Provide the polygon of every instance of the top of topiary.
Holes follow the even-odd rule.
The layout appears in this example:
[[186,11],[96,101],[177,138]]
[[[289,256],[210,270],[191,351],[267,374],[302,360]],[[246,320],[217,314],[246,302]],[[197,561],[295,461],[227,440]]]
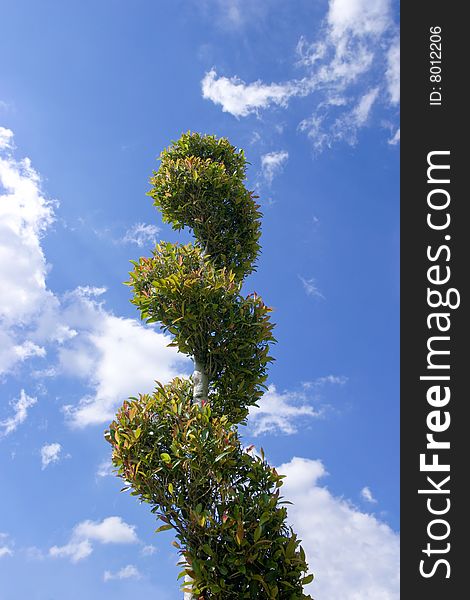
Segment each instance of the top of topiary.
[[154,205],[161,210],[164,221],[172,225],[176,231],[187,227],[193,230],[197,244],[218,268],[225,267],[233,272],[237,280],[241,280],[255,269],[255,262],[259,252],[260,224],[261,214],[254,194],[245,187],[246,161],[243,150],[231,145],[226,138],[187,132],[160,154],[160,166],[151,179],[152,188],[148,194],[154,199]]

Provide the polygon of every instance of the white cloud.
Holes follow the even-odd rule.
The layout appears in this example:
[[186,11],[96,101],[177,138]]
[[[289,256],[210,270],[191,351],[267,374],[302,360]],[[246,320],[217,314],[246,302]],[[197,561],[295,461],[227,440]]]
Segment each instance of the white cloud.
[[37,345],[30,340],[28,340],[23,343],[19,345],[14,346],[13,349],[14,354],[22,361],[28,358],[35,356],[41,357],[45,357],[46,353],[45,348]]
[[323,299],[325,298],[318,288],[313,278],[306,279],[299,275],[299,278],[303,285],[305,291],[307,295],[314,297],[319,297]]
[[379,36],[383,34],[390,25],[391,21],[390,8],[390,0],[330,0],[327,21],[331,28],[333,37],[337,39],[349,34],[357,36],[363,36],[368,35]]
[[397,37],[393,42],[387,54],[387,61],[388,65],[386,75],[390,100],[391,104],[398,104],[400,100],[400,41]]
[[329,374],[331,375],[323,376],[319,377],[312,381],[305,382],[302,384],[305,389],[315,388],[322,387],[326,384],[339,385],[343,385],[347,383],[348,379],[346,376],[341,376],[335,375]]
[[[318,109],[311,117],[302,121],[299,125],[300,131],[307,131],[308,135],[312,141],[315,149],[320,152],[326,148],[331,148],[334,144],[342,141],[347,143],[352,146],[357,143],[357,139],[358,131],[368,123],[372,108],[379,95],[379,88],[376,87],[369,90],[356,99],[356,104],[351,108],[337,112],[336,118],[330,118],[321,113]],[[333,99],[334,103],[328,102],[332,107],[343,106],[343,104]]]
[[362,498],[366,501],[370,503],[377,503],[377,501],[374,497],[369,487],[365,486],[361,491],[360,493]]
[[3,327],[0,319],[0,375],[4,375],[28,359],[34,357],[40,357],[42,358],[46,356],[46,349],[36,344],[30,340],[17,340],[21,334],[21,330],[16,329],[3,323]]
[[32,167],[28,158],[18,161],[10,154],[13,136],[12,131],[3,129],[0,133],[0,193],[0,277],[4,284],[0,298],[0,320],[6,323],[28,323],[32,318],[50,298],[50,294],[46,289],[45,280],[47,268],[45,259],[40,243],[40,238],[53,221],[53,203],[45,198],[40,188],[40,179],[38,174]]
[[18,355],[14,350],[15,346],[17,347],[16,341],[13,337],[12,333],[1,329],[1,321],[0,323],[0,376],[8,372],[17,364],[20,359]]
[[52,443],[46,444],[41,448],[41,454],[42,469],[43,471],[49,464],[60,461],[60,454],[62,449],[61,444],[57,443]]
[[[310,90],[322,91],[318,107],[323,109],[329,105],[334,106],[343,106],[349,103],[345,93],[349,90],[353,94],[351,86],[357,82],[359,78],[371,69],[374,59],[374,53],[368,45],[353,39],[334,40],[328,33],[324,40],[318,43],[309,44],[301,39],[297,47],[299,58],[298,65],[311,68],[310,82]],[[323,60],[317,63],[319,57],[318,48],[321,47]]]
[[69,294],[72,296],[76,296],[80,298],[93,298],[102,296],[106,293],[107,289],[106,287],[92,286],[79,286]]
[[28,396],[22,388],[18,401],[12,403],[13,411],[13,415],[1,421],[0,422],[0,437],[3,437],[15,431],[26,419],[28,415],[28,409],[37,402],[37,398]]
[[354,120],[356,126],[359,127],[364,125],[367,121],[369,117],[372,107],[374,103],[377,98],[379,90],[378,88],[374,88],[362,96],[359,101],[353,112]]
[[151,556],[157,552],[157,547],[153,545],[149,544],[151,545],[144,545],[141,551],[142,556]]
[[106,458],[99,464],[97,470],[96,475],[101,478],[111,476],[113,475],[113,466],[111,461],[110,458]]
[[204,98],[222,106],[223,112],[227,112],[238,118],[243,117],[274,105],[285,107],[292,96],[305,95],[308,89],[306,80],[289,82],[282,84],[265,84],[260,81],[247,84],[237,77],[228,78],[223,76],[218,77],[216,71],[213,69],[204,75],[202,82],[202,93]]
[[94,541],[105,544],[113,543],[120,544],[134,543],[138,542],[138,538],[135,532],[135,526],[125,523],[121,517],[113,516],[104,519],[100,522],[96,522],[89,520],[84,521],[76,525],[72,533],[70,541],[65,546],[54,546],[50,548],[49,553],[51,557],[63,557],[68,558],[75,563],[89,556],[93,551],[93,546],[91,542]]
[[74,564],[86,558],[93,552],[93,548],[89,540],[72,540],[67,544],[61,547],[55,546],[51,547],[49,551],[50,556],[56,558],[69,558]]
[[308,137],[312,140],[316,149],[321,151],[326,147],[331,147],[334,140],[334,136],[324,130],[323,123],[325,118],[315,113],[308,118],[304,119],[300,122],[298,127],[300,131],[307,132]]
[[300,424],[304,424],[307,419],[322,418],[331,410],[331,405],[324,402],[324,385],[344,386],[348,380],[346,376],[326,375],[311,381],[303,382],[299,391],[291,391],[278,392],[273,384],[269,385],[266,392],[259,401],[259,407],[254,407],[250,410],[249,419],[250,432],[255,436],[267,433],[293,434],[297,432]]
[[305,37],[301,35],[296,47],[296,53],[298,56],[297,66],[311,67],[325,58],[328,49],[327,44],[323,41],[318,41],[309,43]]
[[327,474],[321,461],[295,457],[290,461],[277,468],[278,472],[287,476],[281,494],[293,503],[288,509],[289,519],[302,541],[311,570],[315,575],[314,581],[306,589],[318,600],[399,600],[399,535],[388,526],[372,515],[364,513],[344,499],[333,496],[326,487],[319,485],[318,481]]
[[[0,532],[0,558],[7,556],[11,556],[13,555],[13,551],[11,547],[7,544],[7,541],[10,536],[6,533]],[[0,129],[0,139],[1,137],[1,127]]]
[[121,517],[113,516],[105,518],[102,522],[96,522],[89,520],[79,523],[74,530],[74,537],[89,539],[105,543],[136,543],[138,540],[135,530],[135,526],[129,525],[123,521]]
[[270,186],[274,177],[280,173],[283,169],[288,159],[289,155],[287,151],[282,150],[268,153],[261,156],[261,161],[262,173],[264,178]]
[[13,144],[13,136],[14,138],[13,132],[9,129],[0,126],[0,150],[7,149],[11,148]]
[[0,546],[0,558],[7,556],[11,556],[13,555],[13,551],[7,546]]
[[398,128],[392,137],[392,138],[389,139],[388,142],[390,145],[397,145],[400,141],[400,128]]
[[125,232],[123,240],[124,243],[133,243],[140,247],[142,247],[147,244],[155,245],[156,241],[156,237],[160,231],[158,227],[151,224],[137,223]]
[[115,573],[109,571],[105,571],[103,578],[105,582],[115,579],[119,580],[132,578],[135,579],[140,579],[142,576],[138,570],[134,565],[129,564],[121,569]]
[[31,329],[36,323],[39,316],[54,300],[53,295],[47,290],[45,280],[48,267],[41,246],[41,237],[54,220],[53,203],[45,197],[41,190],[39,174],[31,167],[30,159],[16,160],[13,155],[13,131],[0,127],[0,278],[4,283],[0,297],[0,375],[10,372],[20,363],[32,357],[45,357],[46,350],[31,339]]
[[267,433],[276,433],[293,434],[297,432],[298,423],[306,418],[317,418],[323,415],[321,410],[315,410],[312,406],[307,403],[307,398],[304,393],[294,392],[285,392],[281,393],[277,391],[274,385],[270,385],[267,391],[260,400],[258,408],[254,407],[250,411],[249,423],[250,429],[255,436]]

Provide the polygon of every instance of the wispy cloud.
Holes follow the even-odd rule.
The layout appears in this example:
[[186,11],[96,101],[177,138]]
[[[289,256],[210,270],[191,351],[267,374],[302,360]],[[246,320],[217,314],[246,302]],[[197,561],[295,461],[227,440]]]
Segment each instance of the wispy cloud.
[[287,151],[283,150],[268,153],[261,156],[261,162],[262,174],[266,182],[270,185],[273,181],[274,177],[281,173],[288,159],[289,155]]
[[303,382],[302,385],[304,389],[308,389],[323,388],[326,384],[335,385],[345,385],[349,379],[345,376],[341,375],[339,376],[330,374],[330,375],[318,377],[312,381]]
[[366,486],[361,490],[360,494],[363,499],[367,502],[372,503],[377,503],[377,501],[374,497],[369,487]]
[[142,547],[141,551],[141,555],[144,556],[151,556],[157,552],[157,547],[151,544],[150,545],[146,545]]
[[0,546],[0,558],[7,556],[12,556],[13,554],[13,552],[11,548],[7,546]]
[[50,548],[49,553],[51,557],[61,557],[68,558],[74,563],[78,562],[89,556],[93,551],[92,541],[107,544],[113,543],[118,544],[131,544],[139,541],[135,532],[135,526],[125,523],[121,517],[113,516],[97,522],[89,520],[84,521],[76,525],[73,531],[69,542],[63,546],[54,546]]
[[36,404],[37,398],[28,396],[24,390],[22,389],[20,393],[20,397],[14,402],[11,404],[13,409],[13,415],[1,421],[0,422],[0,437],[6,436],[15,431],[27,418],[29,408]]
[[288,509],[289,519],[302,541],[311,570],[315,575],[314,581],[306,589],[316,598],[340,598],[344,600],[399,600],[399,536],[389,526],[372,515],[362,512],[351,503],[334,495],[319,482],[327,473],[321,461],[295,457],[290,461],[276,468],[285,477],[281,495],[293,503]]
[[299,122],[299,130],[307,133],[317,151],[321,151],[343,141],[353,146],[357,141],[358,131],[369,124],[374,108],[378,103],[383,108],[393,108],[399,101],[399,44],[396,23],[392,20],[391,0],[330,0],[325,18],[310,42],[304,35],[300,38],[296,48],[296,67],[304,71],[304,76],[279,83],[266,83],[260,80],[248,84],[236,76],[219,76],[213,67],[202,79],[202,96],[237,118],[246,117],[274,107],[286,109],[291,98],[313,96],[316,108]]
[[8,543],[8,540],[10,536],[6,533],[0,532],[0,558],[13,555],[13,550],[11,546],[12,545]]
[[387,54],[387,68],[386,75],[390,102],[395,105],[399,103],[400,99],[400,41],[398,37],[393,40]]
[[[8,149],[12,148],[13,142],[13,132],[9,129],[0,126],[0,150]],[[4,105],[3,101],[2,103],[2,107]]]
[[126,232],[122,240],[125,243],[130,243],[135,244],[140,247],[151,244],[155,245],[157,236],[161,229],[153,224],[137,223],[130,227]]
[[318,418],[323,415],[323,408],[315,409],[311,404],[307,395],[303,392],[296,392],[290,391],[278,392],[274,385],[269,385],[268,390],[260,400],[258,409],[255,407],[250,410],[249,425],[254,436],[269,433],[293,434],[297,432],[299,425],[307,419]]
[[248,85],[236,76],[229,78],[222,76],[218,76],[216,70],[212,68],[204,77],[202,81],[202,92],[203,98],[210,100],[216,104],[221,105],[223,111],[229,113],[238,118],[247,116],[274,105],[286,107],[290,98],[294,96],[304,95],[308,93],[309,87],[306,80],[296,81],[279,84],[274,83],[264,84],[259,80]]
[[106,458],[99,464],[96,473],[97,476],[101,478],[107,477],[113,475],[113,466],[111,461],[110,458]]
[[[317,151],[321,151],[326,148],[330,148],[337,143],[343,141],[351,145],[356,145],[359,130],[367,124],[372,108],[378,97],[380,88],[376,87],[369,90],[357,99],[355,105],[347,109],[337,110],[333,111],[331,107],[342,107],[342,104],[335,104],[329,103],[329,111],[318,110],[313,113],[312,116],[300,122],[299,126],[299,130],[307,132],[313,143]],[[330,118],[335,112],[336,114],[335,118]],[[326,128],[325,124],[329,119],[329,124]]]
[[324,299],[325,299],[324,295],[320,291],[317,286],[314,278],[307,279],[299,275],[299,278],[307,295],[314,297],[318,297]]
[[397,145],[400,141],[400,128],[398,128],[394,134],[388,141],[389,144],[392,145]]
[[89,540],[80,540],[74,539],[62,546],[52,546],[49,551],[49,555],[54,558],[66,558],[70,559],[72,563],[76,563],[88,557],[93,551],[93,547]]
[[378,95],[379,90],[377,87],[370,90],[361,97],[357,105],[354,109],[352,114],[353,116],[353,124],[357,127],[363,126],[367,122],[371,110],[373,105],[376,100]]
[[60,443],[56,443],[45,444],[41,449],[41,454],[42,470],[46,469],[50,463],[54,463],[59,461],[62,448]]
[[254,2],[251,0],[196,0],[195,5],[205,13],[207,17],[225,32],[232,32],[237,34],[243,29],[250,26],[256,26],[265,16],[268,10],[268,3],[264,1],[262,2]]
[[134,579],[139,579],[143,576],[134,565],[129,564],[121,569],[114,573],[107,571],[104,572],[103,579],[106,582],[111,580]]
[[323,418],[331,411],[332,405],[326,400],[325,386],[344,386],[348,380],[347,376],[331,374],[319,377],[311,381],[302,382],[300,390],[286,390],[280,393],[273,384],[269,385],[267,391],[258,402],[259,406],[251,408],[248,422],[251,433],[255,436],[267,433],[274,434],[295,434],[308,420]]

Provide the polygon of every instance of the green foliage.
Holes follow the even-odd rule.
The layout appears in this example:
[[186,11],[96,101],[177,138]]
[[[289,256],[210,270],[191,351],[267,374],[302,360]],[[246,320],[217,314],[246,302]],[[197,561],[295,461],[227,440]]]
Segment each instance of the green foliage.
[[242,150],[237,150],[225,138],[217,139],[213,136],[204,136],[188,132],[160,155],[160,167],[151,180],[153,186],[150,193],[156,207],[161,210],[164,221],[170,223],[176,231],[188,226],[193,230],[198,245],[209,254],[214,265],[219,268],[224,267],[232,270],[238,280],[254,269],[254,263],[259,252],[260,218],[259,206],[253,200],[256,196],[244,187],[246,161]]
[[279,598],[294,599],[303,598],[301,573],[306,570],[305,557],[296,537],[285,525],[286,511],[279,494],[282,477],[261,458],[243,450],[235,428],[228,421],[227,416],[215,417],[208,402],[201,406],[192,403],[192,386],[189,380],[174,379],[170,384],[158,387],[152,395],[144,395],[124,403],[106,436],[114,448],[113,460],[121,477],[130,483],[132,494],[149,503],[163,524],[157,531],[173,528],[186,566],[183,571],[191,576],[194,582],[194,592],[205,598]]
[[224,268],[216,269],[209,256],[204,256],[200,249],[190,244],[183,246],[166,243],[157,245],[152,258],[141,258],[131,273],[130,285],[134,288],[134,302],[147,322],[160,322],[165,330],[174,335],[174,343],[181,352],[197,357],[204,364],[209,380],[214,382],[208,394],[215,414],[224,414],[233,422],[239,422],[245,418],[249,408],[262,396],[267,366],[271,360],[268,343],[274,340],[269,316],[270,310],[256,294],[244,298],[240,293],[240,284],[235,279],[233,272]]
[[177,541],[173,542],[182,557],[182,576],[187,575],[192,579],[190,591],[194,598],[220,600],[240,598],[294,600],[309,598],[301,590],[314,577],[307,574],[305,555],[295,534],[286,524],[287,514],[280,495],[282,477],[261,457],[243,450],[236,425],[245,422],[249,408],[262,399],[269,361],[269,344],[274,341],[268,308],[257,294],[241,295],[242,279],[253,270],[259,250],[260,212],[252,194],[244,186],[246,161],[243,152],[231,146],[227,140],[188,132],[161,154],[160,168],[151,179],[154,203],[162,212],[164,219],[176,229],[191,228],[196,236],[195,244],[158,243],[151,257],[136,260],[129,284],[134,290],[133,302],[147,322],[157,322],[174,337],[171,344],[194,359],[208,384],[199,404],[194,401],[194,381],[177,378],[165,386],[159,384],[153,394],[126,400],[105,435],[113,448],[113,462],[131,493],[150,505],[163,524],[156,531],[174,529]]

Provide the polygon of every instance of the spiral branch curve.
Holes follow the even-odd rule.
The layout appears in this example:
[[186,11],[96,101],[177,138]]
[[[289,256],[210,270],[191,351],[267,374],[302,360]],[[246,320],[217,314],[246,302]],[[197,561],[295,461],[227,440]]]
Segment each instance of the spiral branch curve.
[[148,323],[157,322],[172,336],[171,344],[194,360],[194,373],[190,379],[175,378],[167,385],[158,384],[153,394],[143,394],[125,401],[105,434],[113,449],[113,462],[131,493],[152,506],[151,511],[164,523],[158,530],[173,529],[176,539],[173,543],[182,557],[183,592],[195,599],[270,599],[295,600],[309,597],[302,588],[314,578],[307,574],[306,556],[295,533],[286,524],[287,512],[279,492],[283,476],[269,466],[261,449],[260,455],[242,446],[238,426],[245,424],[250,408],[262,400],[270,357],[269,346],[274,341],[269,309],[257,294],[242,295],[243,279],[255,269],[259,250],[261,214],[254,194],[245,188],[246,160],[243,151],[235,148],[224,138],[188,132],[161,153],[159,169],[152,175],[150,195],[163,217],[175,230],[190,229],[196,241],[186,245],[160,242],[150,257],[135,261],[129,284],[134,290],[133,302]]

